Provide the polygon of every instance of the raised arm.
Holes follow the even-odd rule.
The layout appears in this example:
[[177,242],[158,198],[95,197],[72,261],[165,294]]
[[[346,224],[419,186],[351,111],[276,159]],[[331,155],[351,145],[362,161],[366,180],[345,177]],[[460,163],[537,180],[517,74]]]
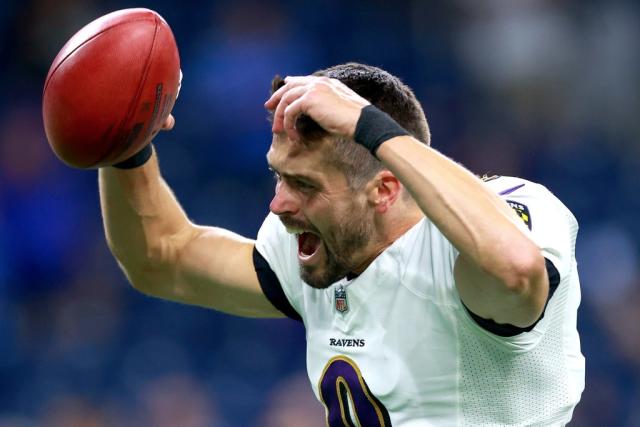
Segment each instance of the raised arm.
[[100,200],[107,243],[119,264],[135,288],[143,293],[164,299],[211,308],[232,314],[251,317],[284,317],[266,298],[261,290],[253,264],[252,255],[254,242],[224,229],[198,226],[190,222],[166,183],[161,176],[156,156],[154,153],[150,160],[142,166],[128,170],[106,167],[99,170]]
[[438,227],[460,253],[455,265],[454,273],[457,287],[462,300],[471,311],[481,317],[521,327],[529,326],[539,318],[545,305],[548,289],[548,281],[544,259],[540,250],[526,234],[523,223],[506,203],[484,185],[481,180],[462,167],[431,148],[408,136],[394,138],[382,144],[377,151],[377,156],[400,180],[408,189],[422,210]]
[[[484,186],[480,180],[461,166],[429,147],[409,136],[394,136],[377,147],[376,155],[409,191],[421,209],[460,252],[454,271],[457,288],[465,305],[477,315],[498,322],[523,327],[533,324],[543,311],[548,291],[548,282],[544,259],[540,250],[526,234],[523,225],[506,203]],[[329,132],[352,140],[364,109],[369,103],[338,81],[322,77],[296,77],[287,79],[287,84],[277,91],[266,103],[266,107],[274,110],[274,132],[284,131],[294,140],[298,138],[294,125],[298,115],[303,113],[310,116]]]

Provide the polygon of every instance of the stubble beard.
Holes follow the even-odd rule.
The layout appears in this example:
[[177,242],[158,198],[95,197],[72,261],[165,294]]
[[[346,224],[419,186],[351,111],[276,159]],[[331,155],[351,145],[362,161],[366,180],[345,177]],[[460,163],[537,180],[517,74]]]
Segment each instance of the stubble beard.
[[[375,227],[372,218],[367,211],[355,212],[346,216],[345,220],[337,225],[331,235],[322,239],[326,255],[326,262],[319,266],[307,266],[301,265],[300,274],[304,282],[315,289],[324,289],[343,278],[349,273],[354,271],[357,265],[354,261],[362,250],[367,246],[374,235]],[[326,241],[327,237],[331,239],[330,244]]]

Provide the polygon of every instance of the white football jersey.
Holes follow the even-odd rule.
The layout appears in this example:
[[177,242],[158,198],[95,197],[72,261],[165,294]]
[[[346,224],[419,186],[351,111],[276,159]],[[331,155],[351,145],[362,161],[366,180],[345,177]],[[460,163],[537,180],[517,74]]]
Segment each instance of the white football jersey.
[[455,285],[453,271],[458,252],[432,222],[425,217],[379,255],[362,274],[352,280],[343,279],[322,290],[311,288],[300,279],[296,237],[288,233],[276,215],[269,214],[259,232],[256,247],[276,276],[288,303],[299,314],[306,328],[308,374],[314,392],[326,409],[328,426],[395,426],[399,427],[454,426],[560,426],[568,422],[584,388],[584,359],[581,353],[576,323],[580,294],[575,255],[575,240],[579,224],[571,213],[546,187],[518,178],[496,177],[485,184],[508,201],[529,227],[531,236],[559,274],[559,283],[548,303],[543,316],[533,329],[510,336],[501,336],[480,326],[463,305]]

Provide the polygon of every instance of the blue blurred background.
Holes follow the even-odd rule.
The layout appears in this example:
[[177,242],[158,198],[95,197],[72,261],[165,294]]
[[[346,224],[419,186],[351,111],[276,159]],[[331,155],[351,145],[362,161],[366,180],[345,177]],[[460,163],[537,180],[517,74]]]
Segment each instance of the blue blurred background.
[[174,113],[178,122],[173,132],[160,135],[156,144],[165,176],[192,219],[254,237],[267,211],[273,185],[264,157],[271,137],[263,106],[273,74],[305,74],[333,64],[354,60],[380,66],[394,73],[415,89],[432,126],[434,146],[476,172],[521,176],[545,184],[573,210],[581,225],[577,250],[583,289],[579,323],[587,366],[587,388],[574,416],[574,426],[640,426],[640,277],[638,255],[640,240],[640,119],[640,4],[630,0],[567,0],[335,1],[192,1],[4,0],[0,8],[0,241],[0,427],[57,426],[73,427],[132,426],[323,426],[323,409],[314,399],[305,373],[304,330],[290,320],[261,321],[235,318],[210,311],[150,299],[131,290],[108,251],[102,233],[95,171],[69,170],[54,157],[44,137],[40,109],[42,86],[50,63],[65,41],[87,22],[116,9],[141,5],[159,11],[172,26],[181,52],[184,82]]

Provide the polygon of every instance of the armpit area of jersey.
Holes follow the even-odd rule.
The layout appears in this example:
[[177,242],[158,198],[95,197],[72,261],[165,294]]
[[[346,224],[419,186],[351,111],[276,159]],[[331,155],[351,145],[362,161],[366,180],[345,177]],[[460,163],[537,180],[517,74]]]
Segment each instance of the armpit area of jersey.
[[276,275],[271,268],[268,263],[254,246],[253,253],[254,268],[257,274],[261,288],[264,294],[274,307],[290,318],[298,321],[302,321],[301,317],[289,302]]
[[560,275],[557,269],[550,260],[545,258],[545,264],[549,280],[549,290],[547,300],[541,316],[530,326],[522,328],[509,324],[499,324],[492,320],[483,318],[473,313],[462,303],[465,308],[470,315],[479,326],[488,331],[499,336],[506,337],[511,337],[522,333],[531,331],[544,316],[548,303],[556,290],[560,282]]

